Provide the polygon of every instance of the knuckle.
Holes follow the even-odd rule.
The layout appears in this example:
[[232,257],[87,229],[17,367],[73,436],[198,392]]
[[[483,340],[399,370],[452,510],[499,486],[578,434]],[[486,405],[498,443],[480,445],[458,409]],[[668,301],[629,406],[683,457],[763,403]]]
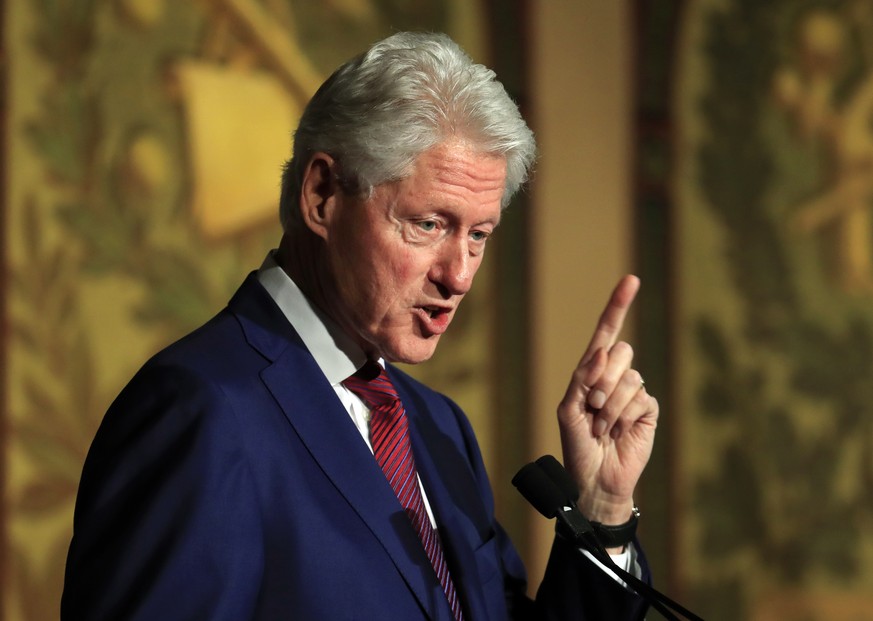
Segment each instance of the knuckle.
[[635,369],[629,369],[625,371],[622,379],[626,384],[642,388],[642,377],[639,371]]
[[612,346],[611,353],[619,356],[631,358],[633,357],[633,349],[631,345],[625,341],[619,341]]
[[571,378],[572,382],[583,387],[587,387],[588,373],[588,369],[580,367],[577,367],[574,371]]

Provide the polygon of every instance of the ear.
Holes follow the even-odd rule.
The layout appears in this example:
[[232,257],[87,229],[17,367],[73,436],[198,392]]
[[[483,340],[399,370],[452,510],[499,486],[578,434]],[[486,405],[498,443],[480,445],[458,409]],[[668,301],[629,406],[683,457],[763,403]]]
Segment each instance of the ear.
[[321,152],[317,152],[310,159],[305,169],[301,185],[299,205],[301,212],[302,219],[306,226],[318,236],[326,239],[332,215],[341,194],[338,179],[336,173],[336,161],[330,156]]

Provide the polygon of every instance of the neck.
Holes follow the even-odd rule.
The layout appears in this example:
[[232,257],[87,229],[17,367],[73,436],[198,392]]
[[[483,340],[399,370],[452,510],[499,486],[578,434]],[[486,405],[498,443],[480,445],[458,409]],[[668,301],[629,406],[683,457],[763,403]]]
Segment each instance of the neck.
[[332,316],[327,305],[323,285],[323,274],[319,274],[320,239],[307,231],[294,233],[286,232],[282,237],[276,257],[277,263],[297,285],[304,295],[323,312],[336,321]]
[[326,268],[323,256],[323,239],[307,230],[283,234],[276,257],[277,263],[295,283],[308,300],[345,332],[351,338],[372,358],[379,358],[378,353],[370,351],[369,345],[361,342],[358,334],[351,329],[344,317],[338,315],[336,305],[330,303],[332,296],[335,303],[337,297],[330,294],[331,277]]

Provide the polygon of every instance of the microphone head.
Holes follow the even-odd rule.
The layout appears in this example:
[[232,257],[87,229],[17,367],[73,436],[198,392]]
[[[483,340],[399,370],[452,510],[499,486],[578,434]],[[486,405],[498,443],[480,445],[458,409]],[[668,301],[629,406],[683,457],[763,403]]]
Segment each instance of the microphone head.
[[544,455],[535,462],[558,487],[561,491],[565,498],[566,504],[571,505],[575,504],[579,497],[579,490],[577,485],[563,465],[552,455]]
[[547,518],[552,519],[566,504],[564,493],[543,470],[537,463],[529,463],[520,469],[511,482],[534,508]]

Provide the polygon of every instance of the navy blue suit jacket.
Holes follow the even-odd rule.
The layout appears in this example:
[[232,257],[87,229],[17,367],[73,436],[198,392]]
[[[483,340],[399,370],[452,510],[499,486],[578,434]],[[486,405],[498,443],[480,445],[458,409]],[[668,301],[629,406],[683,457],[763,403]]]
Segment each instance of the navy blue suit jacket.
[[[308,619],[451,620],[446,599],[413,528],[342,404],[292,327],[258,281],[251,275],[219,316],[148,361],[110,407],[93,442],[82,474],[61,609],[64,620],[255,620]],[[526,576],[518,555],[494,516],[492,495],[476,440],[466,418],[455,404],[389,364],[389,372],[407,409],[418,470],[432,505],[454,581],[462,599],[467,619],[551,618],[572,619],[640,619],[645,611],[642,602],[558,541],[536,603],[525,598]]]

